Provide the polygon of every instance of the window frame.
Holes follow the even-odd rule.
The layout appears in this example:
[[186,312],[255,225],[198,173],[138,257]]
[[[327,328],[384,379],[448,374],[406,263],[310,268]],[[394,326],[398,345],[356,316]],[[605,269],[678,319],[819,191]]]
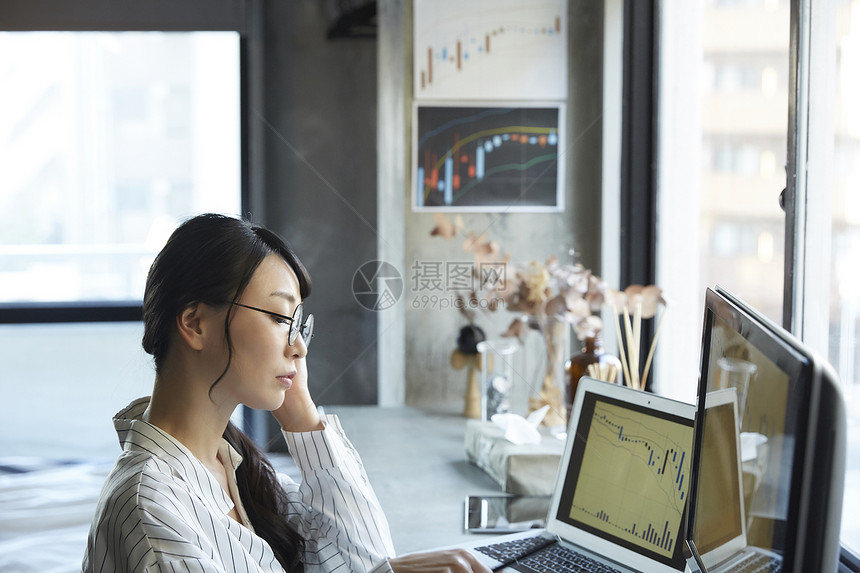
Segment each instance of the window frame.
[[[656,168],[658,148],[657,139],[659,132],[659,19],[658,0],[623,0],[622,33],[622,55],[621,134],[619,200],[620,204],[619,223],[619,285],[650,285],[656,283],[658,181]],[[643,324],[639,354],[641,358],[640,372],[648,354],[648,345],[654,334],[654,325],[649,321]],[[653,376],[646,381],[646,390],[652,390]]]
[[834,22],[835,12],[831,3],[808,0],[791,0],[788,139],[787,160],[787,183],[783,202],[785,213],[785,264],[783,326],[823,356],[828,356],[828,321],[819,319],[829,312],[831,243],[833,134],[834,120],[833,106],[826,101],[834,94],[836,44],[834,34],[826,27]]
[[[0,3],[0,32],[64,31],[79,32],[133,32],[150,31],[173,32],[222,31],[239,33],[240,46],[239,64],[240,92],[240,205],[243,213],[253,211],[254,206],[262,206],[263,160],[263,137],[258,122],[251,121],[251,109],[262,109],[262,13],[259,0],[153,0],[130,4],[113,2],[109,0],[81,0],[71,3],[60,0],[34,0],[26,2]],[[140,321],[142,316],[142,300],[106,301],[0,303],[0,324],[107,322]]]

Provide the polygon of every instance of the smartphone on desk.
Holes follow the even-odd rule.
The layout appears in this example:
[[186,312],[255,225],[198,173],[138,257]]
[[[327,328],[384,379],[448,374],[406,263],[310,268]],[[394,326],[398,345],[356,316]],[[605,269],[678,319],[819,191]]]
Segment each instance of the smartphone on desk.
[[546,519],[552,496],[489,495],[489,496],[468,496],[465,501],[465,530],[474,533],[508,533],[546,527]]

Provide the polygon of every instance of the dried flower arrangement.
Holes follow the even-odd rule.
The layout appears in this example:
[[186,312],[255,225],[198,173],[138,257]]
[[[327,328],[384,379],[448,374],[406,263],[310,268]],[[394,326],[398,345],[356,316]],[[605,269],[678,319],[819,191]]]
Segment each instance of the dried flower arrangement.
[[[615,331],[626,385],[638,389],[645,388],[667,306],[662,290],[655,285],[631,285],[622,291],[608,288],[603,280],[581,265],[561,263],[553,256],[543,264],[533,261],[525,265],[511,263],[509,254],[502,256],[498,243],[487,239],[487,233],[478,236],[470,232],[463,245],[463,251],[474,253],[476,273],[482,264],[504,264],[506,279],[502,285],[480,282],[481,287],[467,294],[473,301],[482,300],[486,302],[482,307],[492,311],[503,305],[508,311],[521,313],[510,325],[505,335],[523,338],[527,327],[534,328],[543,334],[547,349],[547,368],[564,357],[554,355],[553,349],[558,346],[559,328],[569,324],[581,341],[600,332],[604,325],[597,314],[605,304],[610,307],[615,318]],[[452,221],[440,213],[436,213],[431,235],[451,239],[464,232],[463,218],[457,214]],[[639,370],[642,329],[642,321],[658,316],[657,324],[641,374]],[[550,385],[554,382],[545,377],[542,400],[555,402]],[[458,305],[470,322],[474,322],[474,312],[468,309],[480,305]]]
[[[473,308],[484,308],[493,311],[501,307],[518,314],[502,336],[515,336],[523,341],[528,329],[534,329],[542,335],[546,351],[546,366],[540,388],[536,389],[530,403],[530,409],[535,410],[546,404],[550,405],[550,412],[545,419],[546,425],[562,425],[566,421],[564,384],[556,380],[555,370],[566,358],[564,345],[566,330],[571,325],[580,341],[601,330],[603,325],[600,317],[595,315],[603,306],[607,289],[605,282],[581,265],[561,262],[555,257],[551,257],[544,263],[533,261],[526,264],[511,263],[509,255],[502,255],[498,243],[488,240],[486,233],[477,236],[470,231],[463,245],[463,250],[473,254],[478,287],[467,294],[471,301],[483,300],[485,304],[457,305],[471,322],[475,321]],[[452,222],[438,212],[431,235],[450,239],[463,231],[462,219],[458,216]],[[480,276],[480,269],[487,265],[502,266],[504,280],[493,280]]]

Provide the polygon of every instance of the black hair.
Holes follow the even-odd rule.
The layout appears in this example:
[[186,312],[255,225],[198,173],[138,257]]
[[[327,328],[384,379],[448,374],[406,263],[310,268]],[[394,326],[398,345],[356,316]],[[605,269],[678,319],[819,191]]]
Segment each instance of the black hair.
[[[305,267],[286,243],[275,233],[246,220],[215,214],[204,214],[186,220],[175,230],[153,262],[148,275],[143,300],[144,333],[142,343],[144,350],[153,356],[156,372],[160,373],[171,347],[177,318],[191,304],[200,303],[216,306],[237,302],[261,262],[269,255],[278,254],[297,275],[302,300],[310,296],[311,280]],[[244,459],[235,472],[240,497],[256,533],[268,542],[281,565],[286,571],[304,571],[302,560],[306,542],[285,519],[289,502],[270,463],[249,437],[229,422],[223,436]],[[230,309],[225,318],[225,335],[228,347],[228,358],[226,368],[213,383],[213,388],[229,370],[233,353],[229,325],[234,310]]]

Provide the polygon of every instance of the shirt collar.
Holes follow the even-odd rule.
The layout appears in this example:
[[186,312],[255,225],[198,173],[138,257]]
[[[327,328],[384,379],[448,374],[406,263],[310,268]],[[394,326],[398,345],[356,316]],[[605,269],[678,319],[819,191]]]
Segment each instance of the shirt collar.
[[[151,398],[145,397],[134,401],[114,416],[113,421],[121,446],[125,452],[144,452],[166,463],[171,469],[174,475],[186,483],[213,510],[226,517],[235,505],[215,478],[197,458],[178,440],[163,430],[143,420],[142,416],[149,404]],[[224,451],[225,445],[232,471],[242,462],[242,456],[223,439],[220,451]]]

